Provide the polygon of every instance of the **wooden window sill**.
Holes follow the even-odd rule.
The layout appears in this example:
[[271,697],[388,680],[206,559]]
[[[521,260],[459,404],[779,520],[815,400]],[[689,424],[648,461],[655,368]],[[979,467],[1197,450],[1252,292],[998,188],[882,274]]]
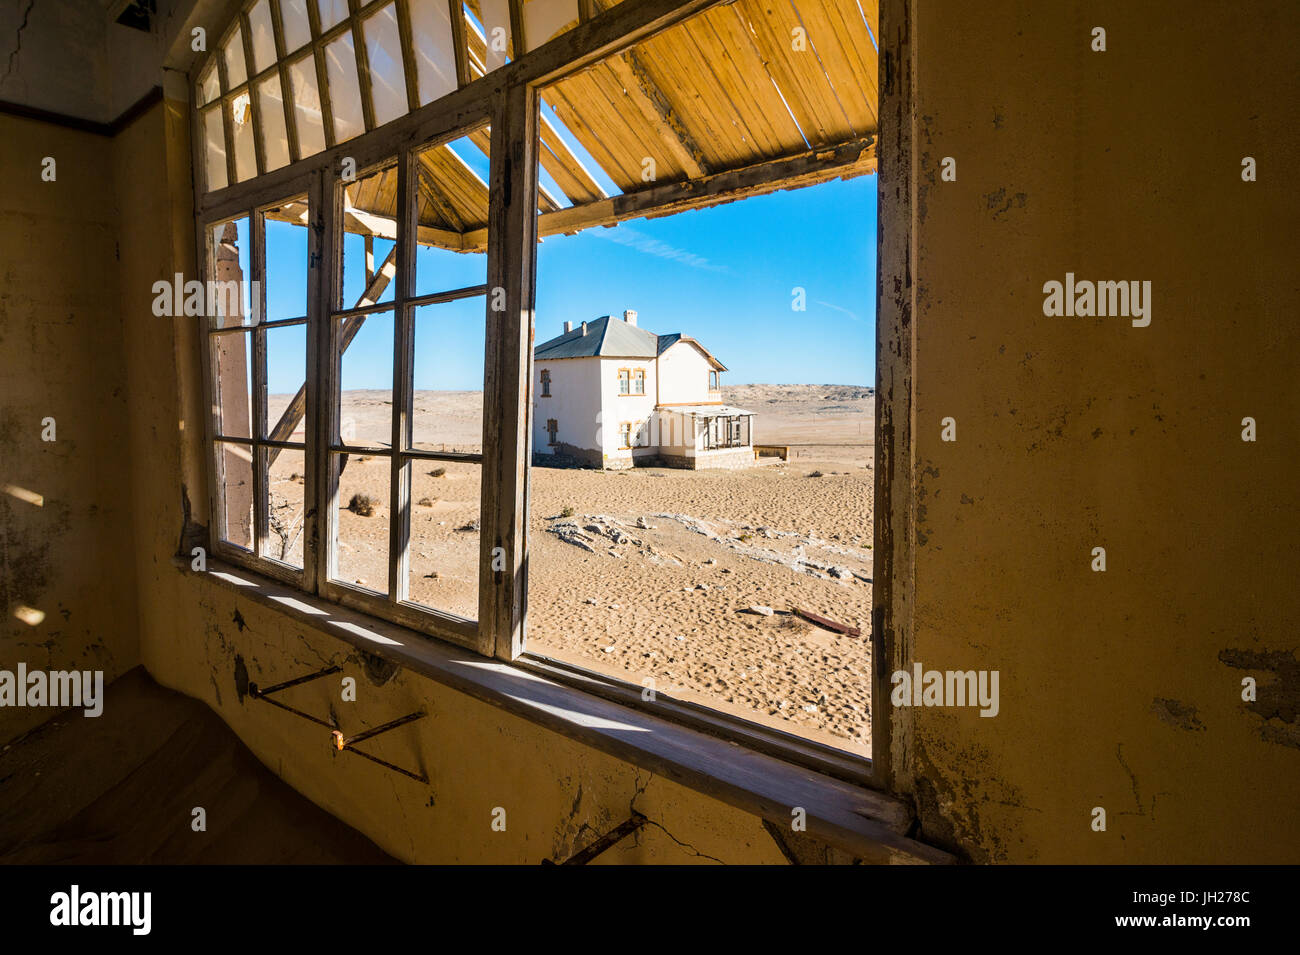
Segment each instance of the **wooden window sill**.
[[830,777],[648,713],[607,700],[514,665],[478,655],[392,623],[326,601],[237,566],[209,558],[207,572],[192,571],[188,557],[176,557],[173,564],[187,576],[231,592],[451,688],[782,827],[790,825],[794,806],[806,810],[807,834],[873,863],[951,863],[955,859],[946,852],[905,837],[913,819],[906,803],[882,793]]

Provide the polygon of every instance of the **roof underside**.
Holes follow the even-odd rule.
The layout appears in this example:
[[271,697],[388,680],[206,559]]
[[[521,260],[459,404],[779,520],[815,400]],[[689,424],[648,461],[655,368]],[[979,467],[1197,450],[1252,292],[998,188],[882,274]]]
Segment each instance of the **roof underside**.
[[[564,195],[539,194],[539,235],[570,233],[638,217],[663,215],[771,191],[874,172],[877,124],[877,50],[864,13],[875,20],[875,2],[851,0],[736,0],[717,6],[542,90],[542,99],[622,195],[608,196],[543,111],[540,163]],[[489,188],[479,175],[447,144],[424,151],[419,158],[419,242],[458,251],[486,250]],[[397,186],[396,167],[355,181],[345,192],[345,230],[393,239]],[[484,73],[485,45],[477,30],[468,29],[471,74]],[[291,202],[269,216],[301,221],[306,210]],[[489,133],[485,126],[467,136],[486,155]],[[654,160],[654,180],[643,181],[646,158]],[[596,14],[617,4],[612,0],[593,0]]]

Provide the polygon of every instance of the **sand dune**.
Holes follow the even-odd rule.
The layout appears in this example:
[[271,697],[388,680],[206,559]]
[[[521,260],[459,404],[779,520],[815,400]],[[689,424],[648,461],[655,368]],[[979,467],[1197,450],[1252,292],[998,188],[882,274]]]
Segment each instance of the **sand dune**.
[[[739,471],[693,472],[656,467],[620,472],[535,467],[531,483],[529,649],[640,683],[651,678],[658,692],[701,703],[865,754],[869,752],[869,703],[873,472],[871,467],[874,397],[866,386],[750,385],[726,388],[725,401],[755,411],[758,442],[791,446],[789,462]],[[413,469],[410,599],[470,618],[476,618],[480,476],[475,464],[419,462]],[[382,592],[387,590],[389,461],[383,456],[352,455],[340,478],[339,578]],[[482,397],[478,392],[418,392],[414,428],[416,444],[450,450],[479,450]],[[386,392],[347,392],[342,413],[354,421],[356,442],[386,448],[391,438],[391,396]],[[272,468],[272,495],[299,493],[284,509],[300,507],[301,486],[289,476],[302,467],[285,461]],[[846,637],[812,625],[788,612],[796,605],[862,630],[861,637]],[[369,517],[346,508],[354,494],[375,501]],[[753,606],[771,608],[772,615],[748,611]]]

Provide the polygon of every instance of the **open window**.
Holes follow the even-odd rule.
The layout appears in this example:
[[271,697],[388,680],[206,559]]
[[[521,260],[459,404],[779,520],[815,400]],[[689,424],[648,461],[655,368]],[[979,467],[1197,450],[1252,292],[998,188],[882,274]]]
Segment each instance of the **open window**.
[[[853,0],[714,3],[675,19],[612,0],[252,0],[193,75],[197,221],[207,278],[227,288],[229,305],[205,326],[213,548],[219,555],[361,611],[854,778],[862,778],[870,731],[873,232],[876,107],[874,27]],[[576,28],[597,54],[547,42]]]

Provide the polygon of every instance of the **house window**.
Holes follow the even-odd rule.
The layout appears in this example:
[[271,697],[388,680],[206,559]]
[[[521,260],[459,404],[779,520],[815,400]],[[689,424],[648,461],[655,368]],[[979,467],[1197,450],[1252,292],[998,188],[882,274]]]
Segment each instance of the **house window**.
[[620,449],[629,449],[632,445],[632,423],[622,423],[620,426]]
[[630,369],[618,369],[618,389],[620,395],[626,395],[630,394],[630,376],[631,374]]
[[645,369],[635,369],[633,376],[633,394],[641,395],[645,394]]
[[553,446],[557,445],[558,424],[557,420],[552,418],[547,420],[546,429],[548,436],[548,445]]
[[551,375],[549,370],[544,369],[540,372],[541,392],[541,397],[551,397]]
[[711,392],[715,392],[719,390],[719,373],[715,370],[709,372],[709,389]]

